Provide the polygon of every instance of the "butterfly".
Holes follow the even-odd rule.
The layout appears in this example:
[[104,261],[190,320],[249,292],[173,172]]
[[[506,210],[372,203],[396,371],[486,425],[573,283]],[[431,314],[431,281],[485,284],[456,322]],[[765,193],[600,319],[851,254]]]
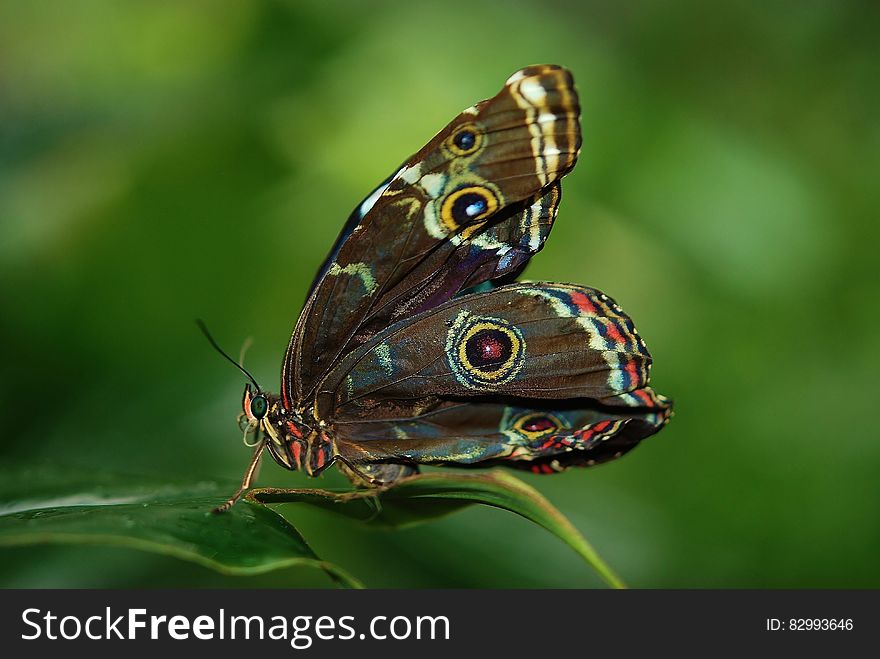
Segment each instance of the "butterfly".
[[503,465],[542,474],[614,460],[663,427],[671,417],[671,402],[648,387],[651,356],[632,322],[615,301],[596,289],[574,284],[516,281],[532,256],[542,249],[554,222],[561,197],[561,178],[574,167],[581,147],[580,108],[571,73],[556,65],[530,66],[514,73],[497,95],[466,109],[371,193],[353,211],[314,280],[284,356],[280,395],[267,392],[236,362],[250,379],[243,394],[240,423],[255,451],[240,488],[219,510],[228,509],[251,485],[258,463],[266,450],[280,466],[315,476],[334,464],[357,486],[382,487],[417,473],[420,465],[475,467]]

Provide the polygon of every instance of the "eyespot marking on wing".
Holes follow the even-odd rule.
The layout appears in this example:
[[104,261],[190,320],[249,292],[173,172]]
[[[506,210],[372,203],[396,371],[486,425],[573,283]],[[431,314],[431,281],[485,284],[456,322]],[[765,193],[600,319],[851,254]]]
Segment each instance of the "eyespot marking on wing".
[[519,372],[525,360],[526,345],[521,331],[515,326],[501,318],[473,315],[466,311],[461,311],[458,315],[447,333],[446,350],[447,363],[458,381],[466,387],[479,390],[492,389],[511,381]]

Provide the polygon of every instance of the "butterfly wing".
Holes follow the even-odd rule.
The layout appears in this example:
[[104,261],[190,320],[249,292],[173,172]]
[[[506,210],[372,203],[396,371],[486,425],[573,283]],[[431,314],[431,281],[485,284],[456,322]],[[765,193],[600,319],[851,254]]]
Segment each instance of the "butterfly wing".
[[[302,401],[338,360],[391,322],[449,299],[466,287],[519,270],[541,244],[560,200],[557,181],[574,166],[580,146],[579,105],[569,72],[551,65],[526,68],[512,76],[499,94],[464,111],[359,207],[344,229],[328,262],[323,266],[291,339],[283,367],[282,393],[286,401]],[[439,270],[444,275],[437,280],[430,276]]]
[[350,214],[342,228],[330,252],[316,274],[309,289],[306,299],[308,301],[317,286],[321,282],[336,259],[342,246],[352,234],[357,226],[363,221],[366,215],[390,183],[395,174],[388,177],[373,190],[360,202]]
[[336,425],[337,451],[349,463],[355,465],[413,465],[418,464],[472,466],[506,465],[539,473],[553,473],[577,466],[593,466],[619,457],[633,448],[643,439],[658,432],[671,417],[671,403],[647,387],[600,402],[587,399],[556,401],[512,399],[508,401],[450,402],[418,417],[406,419],[340,422]]
[[619,456],[667,423],[672,405],[648,387],[651,360],[647,348],[628,317],[612,299],[594,289],[568,284],[516,283],[487,292],[461,296],[384,330],[345,358],[320,385],[314,405],[319,417],[331,420],[340,454],[351,464],[391,463],[466,464],[503,462],[543,472],[599,463]]
[[488,292],[464,295],[390,327],[345,357],[317,389],[314,408],[319,420],[372,418],[393,406],[396,414],[414,416],[423,412],[426,401],[452,397],[511,396],[556,400],[574,398],[606,399],[647,386],[652,358],[630,319],[613,300],[597,290],[573,284],[531,283],[522,282],[503,286]]
[[557,182],[550,186],[543,195],[524,204],[519,204],[497,220],[475,229],[466,239],[442,242],[401,281],[383,295],[381,301],[365,320],[359,330],[359,342],[377,333],[389,325],[441,304],[460,291],[466,291],[476,286],[497,281],[511,281],[516,278],[532,256],[542,249],[556,216],[561,196],[561,184]]

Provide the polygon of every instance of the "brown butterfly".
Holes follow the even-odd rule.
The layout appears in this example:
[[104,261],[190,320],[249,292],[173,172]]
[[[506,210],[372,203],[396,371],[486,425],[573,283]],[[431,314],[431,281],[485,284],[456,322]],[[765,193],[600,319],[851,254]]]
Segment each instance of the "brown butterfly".
[[546,473],[613,460],[662,428],[671,415],[671,402],[648,388],[651,357],[629,318],[612,299],[594,289],[572,284],[514,282],[532,256],[541,249],[552,227],[561,197],[560,179],[575,166],[581,143],[578,99],[570,72],[555,65],[525,67],[511,76],[498,94],[465,110],[356,207],[315,279],[285,354],[280,395],[263,392],[252,377],[244,392],[242,421],[256,448],[240,490],[217,510],[227,510],[249,487],[265,448],[281,466],[314,476],[335,463],[358,486],[382,486],[416,473],[420,464],[471,467],[502,465]]

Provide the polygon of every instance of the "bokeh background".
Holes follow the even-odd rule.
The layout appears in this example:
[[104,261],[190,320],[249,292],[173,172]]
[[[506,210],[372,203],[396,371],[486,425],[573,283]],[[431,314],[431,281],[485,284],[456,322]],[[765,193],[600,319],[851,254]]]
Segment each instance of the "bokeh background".
[[[248,335],[255,340],[246,362],[264,384],[277,382],[281,357],[310,280],[354,204],[464,107],[494,94],[512,71],[532,63],[560,63],[572,69],[582,96],[585,142],[579,166],[567,179],[558,223],[527,277],[591,284],[613,295],[636,320],[655,357],[654,385],[678,403],[671,426],[622,460],[599,468],[526,479],[557,504],[631,585],[645,587],[880,587],[880,443],[877,430],[878,222],[880,207],[880,11],[869,2],[577,2],[573,0],[401,2],[175,2],[0,3],[0,320],[3,466],[50,465],[141,474],[170,481],[225,480],[235,486],[249,457],[235,424],[243,378],[209,349],[192,322],[202,316],[232,353]],[[298,507],[287,512],[318,553],[376,587],[581,587],[601,584],[570,550],[549,535],[506,512],[477,508],[405,532],[376,532],[318,511]],[[329,582],[319,573],[289,570],[251,578],[224,577],[186,563],[130,550],[84,547],[34,547],[0,551],[0,583],[6,586],[322,586]],[[300,487],[307,479],[266,463],[260,483]],[[340,487],[345,481],[333,473],[320,484]]]

